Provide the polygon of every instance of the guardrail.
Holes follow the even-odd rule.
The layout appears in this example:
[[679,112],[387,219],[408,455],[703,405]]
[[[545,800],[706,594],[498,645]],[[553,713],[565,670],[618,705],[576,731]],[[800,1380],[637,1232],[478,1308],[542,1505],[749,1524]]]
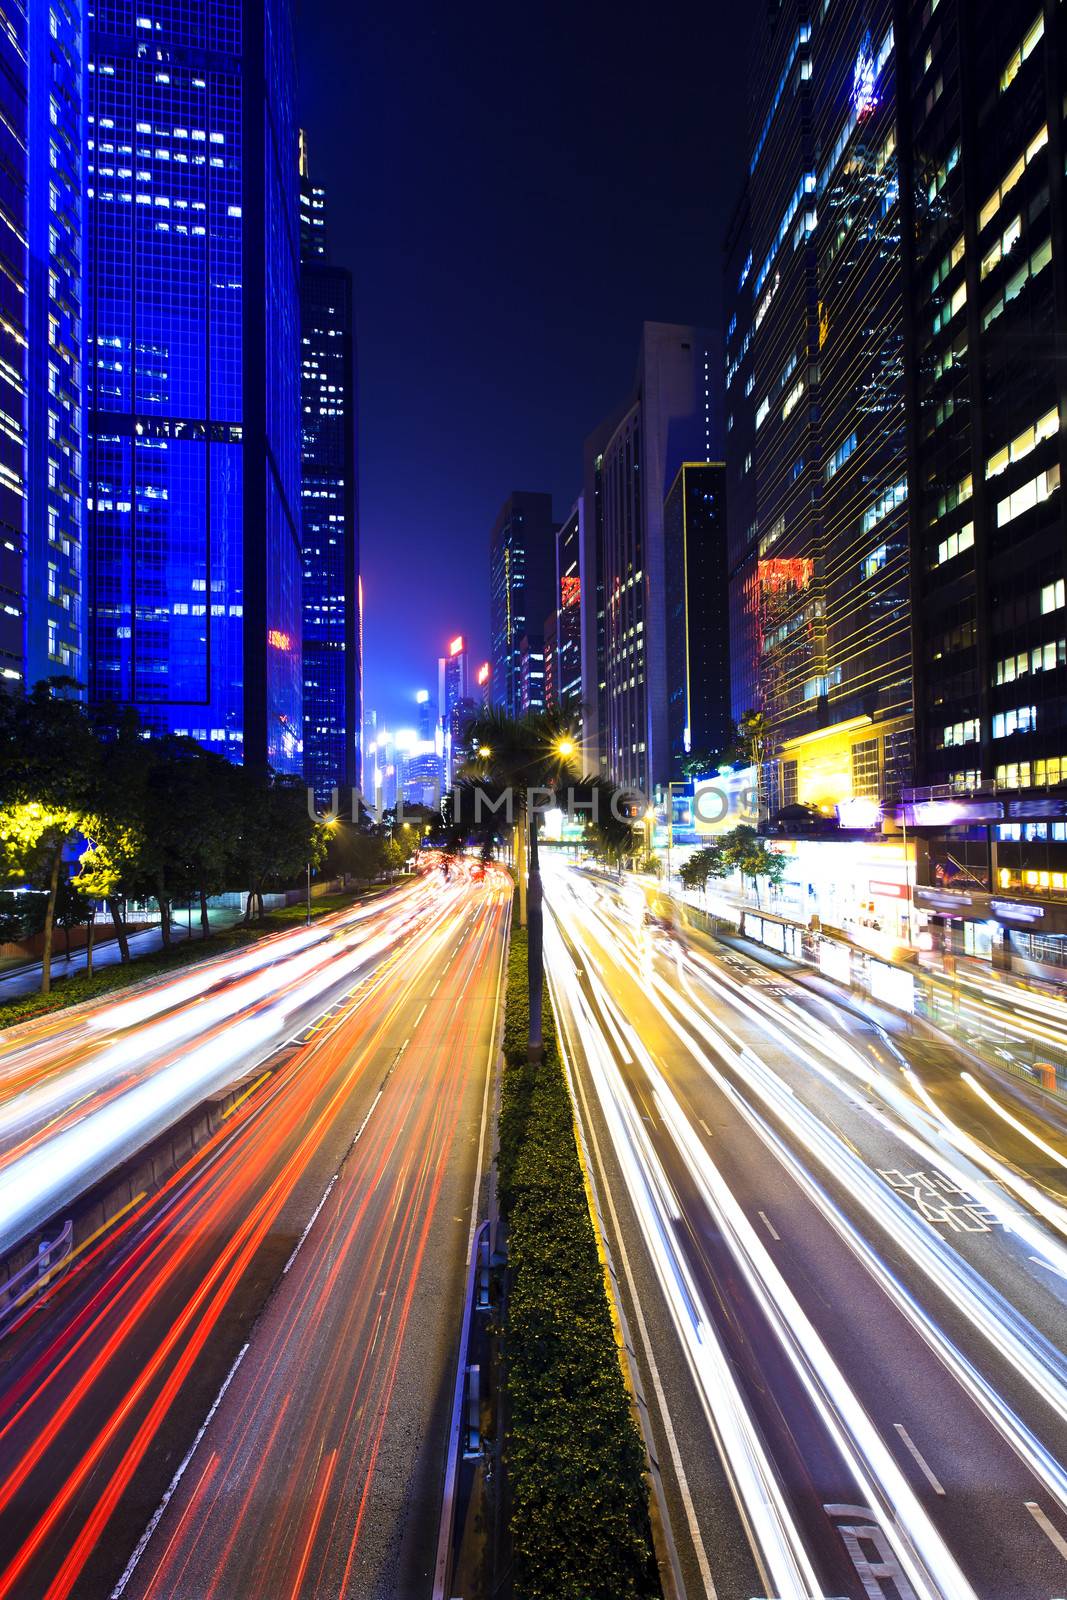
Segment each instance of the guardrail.
[[38,1289],[51,1279],[56,1269],[71,1252],[73,1243],[73,1221],[68,1219],[55,1239],[40,1241],[37,1254],[0,1286],[0,1331],[7,1319],[31,1299]]

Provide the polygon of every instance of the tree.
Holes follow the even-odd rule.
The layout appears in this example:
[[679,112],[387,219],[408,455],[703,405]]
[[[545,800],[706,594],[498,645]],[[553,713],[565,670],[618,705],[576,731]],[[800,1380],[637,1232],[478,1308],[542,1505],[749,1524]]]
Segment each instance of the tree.
[[292,885],[309,865],[314,870],[326,856],[325,827],[308,817],[305,787],[269,772],[247,767],[232,767],[234,794],[238,809],[232,859],[233,872],[247,885],[245,922],[251,922],[254,909],[263,914],[263,891],[271,882]]
[[146,843],[146,789],[148,774],[154,756],[139,717],[134,709],[116,713],[106,708],[102,714],[111,724],[102,741],[102,759],[95,804],[85,826],[88,848],[79,861],[78,886],[83,893],[105,902],[112,920],[123,963],[130,961],[128,936],[121,908],[122,901],[142,892]]
[[80,687],[70,678],[56,677],[38,683],[27,695],[0,695],[0,879],[9,884],[27,882],[46,889],[41,981],[41,993],[49,993],[56,904],[63,859],[92,813],[100,776],[100,747],[81,703],[73,697]]
[[786,858],[778,852],[769,851],[753,827],[746,825],[740,825],[729,833],[723,836],[723,850],[731,866],[739,872],[743,883],[745,878],[751,879],[756,894],[757,906],[760,905],[759,880],[765,878],[772,889],[777,889],[780,885],[786,869]]
[[682,866],[680,874],[684,887],[695,891],[706,892],[708,880],[726,878],[734,868],[734,863],[728,851],[718,842],[695,851]]
[[80,891],[76,877],[72,877],[69,868],[64,865],[61,869],[54,910],[55,924],[64,931],[64,959],[69,965],[70,955],[70,934],[73,928],[88,924],[91,906],[89,898]]

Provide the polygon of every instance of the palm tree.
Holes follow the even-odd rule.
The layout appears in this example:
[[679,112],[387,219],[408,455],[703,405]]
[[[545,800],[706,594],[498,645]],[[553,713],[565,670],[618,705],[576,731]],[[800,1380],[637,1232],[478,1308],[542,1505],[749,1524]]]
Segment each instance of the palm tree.
[[[519,925],[528,927],[529,1055],[532,1062],[540,1059],[542,1042],[543,940],[542,886],[539,868],[538,830],[542,803],[566,788],[589,793],[600,786],[600,779],[579,779],[579,745],[571,719],[563,712],[551,710],[513,717],[496,707],[486,709],[473,719],[465,734],[465,741],[474,753],[463,774],[474,786],[495,791],[494,802],[502,792],[510,795],[509,817],[515,829],[515,854],[519,896]],[[527,831],[529,838],[529,863],[527,869]]]

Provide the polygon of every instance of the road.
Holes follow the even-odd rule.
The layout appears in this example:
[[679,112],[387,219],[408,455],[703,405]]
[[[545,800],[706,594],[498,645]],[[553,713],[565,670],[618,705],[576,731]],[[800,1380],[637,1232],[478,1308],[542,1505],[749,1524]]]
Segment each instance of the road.
[[992,1077],[974,1089],[936,1053],[914,1061],[878,1023],[784,980],[737,950],[679,943],[645,924],[643,895],[549,868],[546,954],[641,1383],[684,1593],[736,1600],[755,1595],[1051,1600],[1067,1591],[1067,1364],[1062,1353],[1067,1297],[1067,1213],[1062,1204],[1067,1139]]
[[[263,1003],[286,1014],[286,1045],[254,1065],[262,1079],[205,1146],[68,1269],[0,1342],[0,1597],[137,1595],[427,1596],[439,1516],[445,1446],[476,1176],[484,1156],[485,1118],[510,885],[494,873],[484,881],[422,886],[401,901],[411,925],[386,937],[387,908],[374,923],[386,946],[353,977],[354,948],[343,929],[333,943],[331,988],[309,946],[305,976],[320,1014],[293,1031],[292,954],[281,960]],[[209,1022],[211,1047],[225,1049],[243,1022],[217,1033]]]

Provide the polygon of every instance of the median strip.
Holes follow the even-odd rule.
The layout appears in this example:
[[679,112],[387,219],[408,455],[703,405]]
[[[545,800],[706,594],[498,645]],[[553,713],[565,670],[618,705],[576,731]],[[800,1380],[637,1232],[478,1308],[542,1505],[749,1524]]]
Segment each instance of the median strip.
[[508,1238],[508,1289],[504,1336],[506,1377],[506,1468],[515,1591],[528,1600],[618,1600],[661,1595],[650,1529],[644,1450],[624,1381],[576,1143],[572,1106],[561,1064],[550,997],[544,997],[543,1058],[538,1066],[527,1062],[528,1009],[525,930],[513,927],[509,955],[504,1038],[504,1070],[499,1127],[499,1196]]

